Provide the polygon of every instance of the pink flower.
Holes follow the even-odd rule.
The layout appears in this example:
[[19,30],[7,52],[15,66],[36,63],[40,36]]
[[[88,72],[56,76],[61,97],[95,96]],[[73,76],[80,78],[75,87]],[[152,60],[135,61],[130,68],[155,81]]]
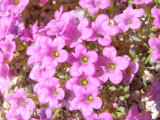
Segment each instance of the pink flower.
[[158,38],[153,37],[151,38],[150,38],[148,42],[151,49],[153,50],[152,55],[152,59],[157,60],[159,61],[160,59],[160,34]]
[[69,24],[70,26],[71,16],[69,12],[66,12],[62,14],[63,10],[63,6],[61,6],[59,11],[56,11],[55,14],[55,19],[51,20],[44,29],[45,31],[46,29],[46,34],[48,35],[52,35],[52,36],[61,34],[65,31],[68,26]]
[[0,39],[5,38],[8,34],[9,28],[10,28],[13,21],[13,16],[9,16],[7,17],[1,17],[0,20],[0,25],[1,23],[0,30]]
[[72,90],[76,93],[78,93],[80,91],[86,91],[88,89],[98,89],[98,86],[99,88],[101,84],[99,80],[91,76],[90,76],[83,74],[81,76],[72,78],[67,81],[66,83],[66,87],[68,90]]
[[45,49],[43,50],[47,52],[46,53],[45,57],[47,57],[47,58],[52,60],[52,61],[56,66],[58,63],[62,63],[65,62],[68,58],[68,52],[64,49],[62,48],[66,45],[65,44],[64,40],[60,37],[56,37],[53,41],[48,41],[48,44],[46,50]]
[[92,89],[86,91],[85,92],[83,91],[79,91],[78,95],[77,93],[76,96],[71,102],[71,106],[73,110],[81,110],[84,117],[90,116],[93,112],[93,109],[100,109],[102,105],[102,101],[98,96],[97,98],[98,92],[98,90]]
[[87,53],[87,49],[81,44],[76,47],[75,48],[75,53],[70,54],[70,56],[68,58],[67,62],[73,66],[70,68],[70,72],[71,76],[76,77],[76,76],[80,76],[82,73],[83,72],[87,75],[93,75],[95,72],[95,68],[94,64],[97,60],[98,59],[98,55],[95,50],[89,51]]
[[0,30],[0,39],[5,38],[8,36],[12,37],[13,38],[20,36],[22,33],[23,28],[24,30],[24,25],[22,21],[21,22],[20,17],[16,17],[11,15],[12,16],[1,17],[0,20],[0,25],[1,23]]
[[38,94],[39,100],[40,103],[44,104],[49,103],[49,108],[53,108],[57,106],[55,105],[58,105],[58,100],[62,100],[64,98],[65,94],[63,89],[61,87],[60,89],[60,84],[58,79],[53,77],[46,79],[42,78],[40,78],[44,80],[39,80],[42,82],[36,84],[34,88],[34,91]]
[[27,54],[31,56],[28,60],[28,64],[31,65],[35,63],[37,63],[42,62],[44,58],[49,59],[51,59],[52,63],[56,66],[59,64],[57,63],[61,63],[66,61],[68,57],[68,52],[66,50],[62,49],[65,45],[64,40],[60,37],[56,37],[52,42],[52,39],[50,37],[46,36],[41,36],[43,37],[38,37],[38,38],[33,46],[29,46],[27,50]]
[[107,0],[80,0],[79,3],[81,7],[86,8],[87,8],[89,13],[93,15],[93,14],[97,13],[100,9],[104,9],[110,6],[111,5],[109,1]]
[[152,8],[151,11],[152,14],[154,18],[155,18],[153,22],[156,27],[160,28],[160,9],[158,8]]
[[105,57],[101,57],[99,60],[99,63],[96,63],[99,65],[97,65],[99,72],[97,72],[96,77],[104,82],[106,82],[109,78],[110,80],[113,84],[119,84],[122,80],[123,76],[122,71],[126,69],[127,68],[129,64],[129,60],[125,57],[124,56],[120,56],[116,57],[117,52],[115,48],[111,46],[110,46],[103,48],[103,56]]
[[67,45],[68,44],[70,45],[70,49],[71,48],[75,47],[83,42],[83,40],[88,40],[86,39],[90,38],[93,33],[93,31],[90,27],[89,29],[90,21],[86,18],[81,18],[81,20],[80,21],[73,17],[72,19],[73,19],[72,21],[65,31],[62,35],[62,36],[65,40]]
[[1,88],[0,89],[1,93],[4,93],[10,86],[10,84],[11,72],[10,72],[8,64],[4,63],[1,63],[0,66],[0,82]]
[[34,45],[28,47],[26,52],[28,56],[29,55],[30,56],[28,60],[28,65],[30,66],[34,64],[34,63],[38,63],[43,61],[44,57],[48,52],[48,48],[47,50],[48,46],[48,42],[52,42],[52,39],[50,37],[46,36],[40,36],[42,37],[38,37],[38,38],[34,44]]
[[25,41],[26,42],[30,41],[34,42],[37,41],[35,40],[39,38],[37,37],[41,37],[41,34],[40,36],[38,32],[39,28],[38,30],[38,25],[35,23],[30,30],[26,29],[25,28],[22,32],[22,36],[21,34],[20,39]]
[[20,119],[27,120],[29,119],[31,115],[31,110],[32,112],[35,108],[35,105],[32,99],[28,98],[27,97],[27,96],[23,89],[17,89],[15,95],[14,93],[10,93],[5,96],[6,101],[11,105],[9,110],[6,115],[5,115],[8,120],[15,120]]
[[1,3],[1,9],[4,10],[9,11],[13,14],[20,14],[25,8],[29,2],[29,0],[3,0]]
[[143,5],[144,4],[148,4],[154,0],[134,0],[133,3],[134,4]]
[[138,107],[132,107],[129,112],[128,115],[125,120],[152,120],[152,118],[151,114],[147,113],[140,114],[137,108]]
[[44,4],[48,2],[48,0],[40,0],[40,4]]
[[55,74],[56,68],[56,67],[53,63],[51,59],[44,58],[41,64],[41,61],[40,63],[36,62],[38,63],[34,63],[34,64],[31,71],[29,76],[32,80],[36,80],[39,81],[39,78],[47,78],[51,77]]
[[9,37],[4,40],[6,41],[0,41],[0,49],[2,50],[4,57],[5,57],[9,60],[7,61],[11,61],[13,58],[14,52],[16,49],[16,45],[14,40],[13,42],[11,37],[10,39]]
[[128,58],[130,62],[129,61],[129,65],[125,71],[123,71],[124,75],[123,85],[124,83],[126,85],[131,84],[133,77],[134,79],[134,74],[136,74],[138,72],[139,68],[139,64],[138,63],[134,61],[130,61],[130,58],[128,56],[124,56]]
[[139,18],[137,17],[140,17],[144,14],[144,10],[142,8],[138,9],[133,9],[133,8],[132,6],[128,6],[123,12],[123,13],[120,14],[115,16],[113,20],[118,23],[118,27],[122,29],[124,33],[125,32],[130,28],[132,29],[136,29],[140,28],[141,24],[141,22]]
[[40,115],[40,119],[43,120],[50,120],[52,116],[52,110],[50,109],[40,108],[42,109],[39,109],[37,113],[38,115],[39,117]]
[[148,96],[150,101],[151,101],[155,100],[157,95],[160,90],[160,82],[158,80],[154,80],[153,83],[153,89],[149,92],[147,94],[147,98]]
[[102,112],[104,113],[100,113],[99,115],[95,113],[94,113],[90,116],[88,116],[84,119],[89,120],[103,120],[101,119],[106,120],[113,120],[113,118],[111,114],[107,112]]
[[118,27],[109,25],[108,26],[109,22],[109,17],[107,15],[103,14],[102,14],[98,16],[97,17],[95,21],[95,22],[92,23],[92,28],[94,32],[90,38],[86,40],[89,41],[94,41],[98,40],[98,43],[101,45],[106,46],[110,44],[112,40],[111,37],[112,36],[116,35],[119,31]]

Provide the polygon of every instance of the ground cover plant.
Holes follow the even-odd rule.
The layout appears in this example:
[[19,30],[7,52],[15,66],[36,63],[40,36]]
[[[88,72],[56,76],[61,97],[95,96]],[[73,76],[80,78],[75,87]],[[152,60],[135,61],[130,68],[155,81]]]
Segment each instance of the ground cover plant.
[[0,3],[0,119],[5,120],[96,120],[160,120],[160,61],[160,0],[1,0]]

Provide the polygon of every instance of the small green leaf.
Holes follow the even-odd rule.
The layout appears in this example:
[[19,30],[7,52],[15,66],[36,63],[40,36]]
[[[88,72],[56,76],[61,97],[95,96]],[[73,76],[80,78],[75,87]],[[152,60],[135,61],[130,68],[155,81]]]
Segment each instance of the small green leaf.
[[141,39],[137,37],[132,37],[133,40],[137,41],[141,41]]
[[111,87],[109,87],[110,92],[111,91],[115,91],[117,88],[113,86]]
[[129,50],[129,52],[134,59],[136,59],[136,54],[131,50]]
[[131,86],[128,86],[124,88],[123,91],[124,93],[128,91],[130,87]]
[[146,58],[145,63],[146,65],[150,60],[152,56],[152,54],[151,54]]
[[144,77],[142,77],[143,83],[146,87],[147,85],[146,81]]
[[149,35],[150,39],[152,37],[157,37],[157,35],[153,33],[150,33]]
[[143,57],[141,61],[144,62],[146,58],[147,57]]
[[128,5],[132,5],[134,3],[132,2],[134,1],[130,0],[128,1]]
[[147,43],[143,43],[143,44],[146,48],[150,49]]
[[123,112],[125,109],[126,108],[121,106],[116,109]]
[[120,86],[118,89],[121,90],[119,89],[123,89],[123,86]]
[[129,98],[130,96],[130,94],[127,94],[123,97],[125,98]]
[[124,96],[121,96],[119,97],[120,101],[124,101],[125,100]]

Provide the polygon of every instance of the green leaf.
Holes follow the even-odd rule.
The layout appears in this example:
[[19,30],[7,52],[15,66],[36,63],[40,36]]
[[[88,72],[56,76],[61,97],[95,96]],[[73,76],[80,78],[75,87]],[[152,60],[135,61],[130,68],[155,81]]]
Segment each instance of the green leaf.
[[129,52],[134,59],[136,59],[136,54],[131,50],[129,50]]
[[121,86],[118,88],[119,90],[123,89],[123,86]]
[[124,88],[123,91],[124,93],[128,91],[130,87],[131,86],[128,86]]
[[114,91],[117,89],[116,87],[112,86],[113,87],[109,87],[109,90]]
[[143,44],[146,48],[150,49],[150,48],[147,43],[143,43]]
[[152,54],[151,54],[146,58],[145,63],[146,65],[150,60],[152,56]]
[[150,33],[149,35],[150,39],[152,37],[157,37],[157,35],[153,33]]
[[132,39],[136,41],[141,41],[141,39],[137,37],[134,37],[133,35]]
[[141,61],[144,62],[146,58],[147,57],[143,57]]
[[146,81],[144,77],[142,77],[143,83],[146,87],[147,85]]
[[134,3],[132,2],[134,1],[130,0],[128,1],[128,5],[132,5]]
[[124,101],[125,100],[124,96],[121,96],[119,97],[120,101]]
[[126,108],[121,106],[117,108],[117,110],[122,111],[126,110],[124,109]]
[[129,98],[130,96],[130,94],[127,94],[123,97],[125,98]]

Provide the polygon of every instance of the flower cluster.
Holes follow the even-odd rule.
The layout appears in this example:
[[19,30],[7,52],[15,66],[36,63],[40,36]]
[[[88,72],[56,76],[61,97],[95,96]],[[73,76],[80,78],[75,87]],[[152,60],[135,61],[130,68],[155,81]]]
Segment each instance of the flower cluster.
[[[96,119],[112,120],[118,116],[118,115],[114,113],[118,111],[118,107],[111,106],[115,103],[120,101],[119,95],[125,99],[125,87],[131,85],[135,74],[136,74],[140,68],[140,73],[144,72],[144,63],[147,64],[149,57],[145,60],[138,60],[143,56],[137,48],[132,49],[127,46],[132,44],[130,43],[141,46],[142,43],[137,40],[133,42],[134,37],[140,38],[146,29],[140,28],[148,23],[143,20],[145,19],[151,19],[146,17],[146,11],[142,8],[153,2],[150,0],[133,0],[133,4],[144,6],[141,8],[130,5],[126,5],[127,0],[119,1],[113,4],[114,1],[104,0],[79,0],[79,4],[84,10],[72,10],[67,12],[63,12],[63,5],[60,9],[55,11],[54,18],[48,22],[45,26],[40,26],[36,23],[31,26],[30,29],[26,28],[21,18],[23,11],[31,1],[27,0],[0,0],[0,21],[1,25],[0,34],[0,77],[1,93],[5,94],[5,99],[11,106],[4,116],[9,120],[36,120],[38,117],[41,120],[48,120],[53,119],[58,113],[52,111],[63,109],[75,112],[76,111],[80,111],[86,120],[98,120]],[[159,38],[154,37],[150,37],[148,43],[151,50],[148,52],[152,55],[152,59],[159,61],[160,59],[160,35]],[[128,115],[123,118],[126,120],[151,120],[152,118],[149,113],[140,114],[137,107],[132,107],[130,110]],[[12,89],[10,82],[15,73],[17,77],[19,75],[23,76],[26,83],[31,84],[30,86],[26,86],[21,83],[18,83],[26,89],[21,89],[19,84],[15,93],[8,93],[7,89]],[[160,105],[159,84],[157,80],[153,85],[153,90],[147,95],[150,99],[155,101],[157,110],[160,110]],[[16,52],[21,54],[25,52],[27,58],[25,62],[22,66],[25,72],[20,73],[15,72],[13,66],[15,63],[20,61],[16,56]],[[159,8],[152,8],[151,13],[154,18],[153,24],[159,29]],[[116,4],[123,12],[121,13],[115,10],[112,15],[108,9],[114,7]],[[48,0],[39,0],[39,3],[42,7],[45,3],[49,4]],[[20,41],[25,49],[19,50],[20,48],[18,41]],[[110,107],[107,111],[106,107]],[[120,100],[125,103],[126,101]],[[146,36],[142,38],[147,38]]]

